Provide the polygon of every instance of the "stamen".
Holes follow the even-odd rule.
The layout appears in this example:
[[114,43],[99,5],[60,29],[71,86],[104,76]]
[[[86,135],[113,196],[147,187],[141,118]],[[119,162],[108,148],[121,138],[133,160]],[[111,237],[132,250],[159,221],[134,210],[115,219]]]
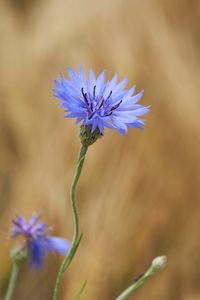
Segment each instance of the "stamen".
[[97,97],[96,96],[95,94],[96,90],[96,84],[93,88],[93,98]]
[[91,101],[90,108],[93,113],[93,103]]
[[118,108],[122,102],[122,98],[119,102],[120,103],[118,103],[111,108],[111,112],[112,111]]
[[93,112],[88,118],[89,120],[94,116],[95,112]]
[[81,90],[83,97],[88,106],[89,106],[89,102],[87,98],[87,93],[84,93],[84,90],[82,86]]
[[104,99],[102,97],[102,100],[99,106],[99,109],[102,107],[104,103]]
[[111,97],[112,93],[112,90],[111,90],[107,98],[105,99],[107,100]]
[[112,115],[112,111],[106,114],[105,115],[105,116],[109,116]]

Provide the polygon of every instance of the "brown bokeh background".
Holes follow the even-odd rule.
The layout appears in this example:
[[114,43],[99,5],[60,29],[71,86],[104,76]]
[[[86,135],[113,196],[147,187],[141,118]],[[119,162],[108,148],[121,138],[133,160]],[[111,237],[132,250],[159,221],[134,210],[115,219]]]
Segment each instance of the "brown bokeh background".
[[[54,233],[71,239],[73,234],[73,221],[69,201],[69,190],[79,146],[78,129],[73,120],[65,120],[57,102],[52,95],[53,80],[58,77],[61,70],[66,76],[66,67],[70,66],[77,71],[82,62],[87,71],[91,66],[97,73],[106,68],[108,79],[117,71],[122,79],[128,74],[130,84],[137,84],[138,90],[145,88],[145,95],[141,102],[152,106],[151,113],[146,117],[148,122],[144,131],[131,129],[126,137],[107,129],[105,136],[89,149],[77,194],[81,225],[84,235],[79,251],[66,275],[62,290],[62,299],[71,299],[86,279],[87,287],[82,297],[83,300],[112,300],[150,265],[152,258],[165,253],[168,257],[168,265],[165,271],[153,278],[130,299],[200,300],[200,240],[199,236],[200,220],[199,190],[200,180],[200,121],[199,114],[200,58],[200,0],[100,0],[63,0],[51,1],[5,0],[0,3],[0,97],[1,101],[0,128],[0,292],[3,297],[9,276],[11,265],[8,251],[13,244],[8,238],[8,229],[14,213],[30,216],[32,211],[41,212],[45,221],[55,226]],[[37,272],[24,268],[19,280],[13,300],[52,299],[52,292],[61,257],[50,255],[43,271]]]

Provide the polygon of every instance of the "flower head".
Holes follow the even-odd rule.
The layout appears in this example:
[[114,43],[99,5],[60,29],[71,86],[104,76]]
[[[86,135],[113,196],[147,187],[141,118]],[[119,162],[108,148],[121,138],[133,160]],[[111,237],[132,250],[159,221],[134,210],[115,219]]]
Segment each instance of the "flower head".
[[11,229],[11,238],[23,237],[21,242],[24,248],[28,249],[28,256],[30,260],[31,265],[35,266],[36,268],[40,268],[43,266],[43,262],[47,255],[49,251],[57,252],[62,255],[66,255],[69,251],[71,247],[71,243],[63,238],[50,235],[49,232],[50,231],[46,223],[40,223],[40,216],[33,215],[28,222],[24,217],[20,216],[13,220],[13,225]]
[[96,78],[92,69],[90,71],[89,80],[87,80],[82,65],[77,75],[70,67],[68,69],[70,80],[65,79],[61,73],[59,80],[55,80],[55,84],[56,88],[54,89],[55,95],[58,98],[62,101],[61,105],[65,110],[67,118],[76,118],[78,123],[82,121],[85,126],[90,125],[92,134],[98,127],[101,134],[104,135],[104,128],[106,127],[117,130],[124,135],[127,133],[127,127],[144,128],[144,120],[140,119],[139,117],[145,114],[149,111],[149,107],[145,107],[137,103],[143,95],[143,91],[140,92],[134,95],[135,89],[135,85],[129,90],[125,89],[128,79],[126,78],[121,82],[117,84],[118,77],[116,73],[110,81],[105,81],[106,77],[106,72],[104,71]]

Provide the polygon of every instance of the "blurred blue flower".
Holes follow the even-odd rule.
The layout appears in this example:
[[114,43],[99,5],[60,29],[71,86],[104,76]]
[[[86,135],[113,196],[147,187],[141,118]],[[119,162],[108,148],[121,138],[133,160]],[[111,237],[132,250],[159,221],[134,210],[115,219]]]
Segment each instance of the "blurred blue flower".
[[28,222],[24,217],[20,216],[13,220],[13,225],[11,229],[11,237],[14,238],[21,236],[22,240],[23,246],[27,248],[30,261],[31,265],[37,268],[41,268],[43,266],[43,262],[47,255],[49,251],[53,251],[65,256],[69,251],[71,247],[71,243],[65,239],[60,237],[53,236],[49,234],[49,229],[46,223],[40,223],[40,216],[33,215]]
[[56,97],[63,101],[61,105],[65,110],[67,118],[76,118],[78,123],[82,120],[85,125],[90,125],[93,133],[98,126],[101,134],[104,134],[104,127],[106,127],[117,130],[124,135],[127,133],[127,127],[143,128],[145,121],[137,117],[144,115],[149,111],[149,107],[145,107],[136,103],[143,97],[143,90],[134,96],[135,89],[135,85],[129,90],[125,90],[128,80],[126,77],[122,82],[117,83],[118,77],[116,73],[110,81],[105,81],[106,73],[104,70],[96,79],[92,69],[90,71],[89,80],[87,80],[82,65],[77,75],[71,68],[68,68],[70,80],[66,80],[61,73],[59,80],[55,80],[56,89],[53,89]]

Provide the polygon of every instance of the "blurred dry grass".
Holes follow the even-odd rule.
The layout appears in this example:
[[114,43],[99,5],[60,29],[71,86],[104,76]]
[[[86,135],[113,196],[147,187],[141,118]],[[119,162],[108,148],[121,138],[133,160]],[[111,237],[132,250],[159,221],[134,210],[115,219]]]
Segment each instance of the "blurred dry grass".
[[[81,62],[87,69],[91,66],[98,72],[105,68],[109,78],[116,70],[122,78],[128,74],[130,83],[137,83],[138,89],[145,88],[144,104],[152,104],[152,109],[145,131],[130,130],[127,137],[122,137],[116,132],[107,131],[104,137],[90,148],[78,190],[78,200],[84,237],[78,254],[66,276],[62,299],[71,299],[84,281],[89,280],[82,300],[112,299],[146,268],[154,256],[166,254],[169,260],[167,269],[135,294],[131,299],[194,300],[200,299],[200,247],[199,230],[200,226],[199,207],[200,157],[200,125],[199,110],[200,62],[199,58],[200,44],[200,1],[135,0],[69,1],[64,0],[48,1],[3,0],[1,4],[0,17],[0,91],[1,103],[0,126],[0,239],[1,243],[0,256],[0,288],[3,295],[10,269],[10,260],[7,252],[10,246],[3,227],[8,227],[14,211],[30,216],[32,210],[43,212],[44,218],[51,224],[55,224],[55,233],[72,238],[73,225],[68,195],[79,145],[77,130],[73,120],[67,121],[62,118],[62,113],[52,95],[53,79],[69,65],[77,70]],[[60,258],[51,256],[44,271],[40,274],[24,270],[15,296],[15,300],[32,299],[50,299]]]

